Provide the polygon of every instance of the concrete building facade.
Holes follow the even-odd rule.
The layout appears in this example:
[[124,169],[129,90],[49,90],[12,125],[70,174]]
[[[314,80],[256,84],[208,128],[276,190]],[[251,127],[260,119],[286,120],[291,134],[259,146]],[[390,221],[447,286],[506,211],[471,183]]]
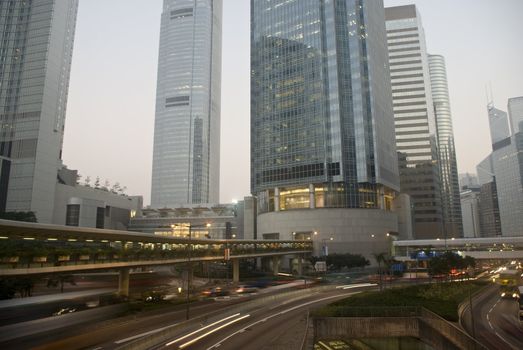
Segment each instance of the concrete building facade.
[[129,196],[119,193],[114,192],[107,188],[96,188],[89,186],[77,184],[77,171],[68,169],[64,167],[58,171],[57,182],[55,189],[53,217],[52,223],[60,225],[87,227],[104,229],[127,230],[131,217],[140,216],[143,205],[143,198],[140,196]]
[[[389,75],[383,5],[382,1],[337,0],[328,2],[275,0],[270,1],[251,0],[251,191],[258,201],[258,238],[292,239],[299,225],[299,236],[315,240],[316,248],[321,246],[321,240],[332,237],[336,242],[329,251],[370,254],[371,236],[363,232],[380,231],[375,239],[386,246],[385,232],[397,232],[397,216],[391,212],[393,200],[399,189],[399,182],[394,134],[390,132],[394,126]],[[358,250],[357,243],[368,239],[364,250]]]
[[465,238],[476,238],[481,237],[480,220],[480,191],[479,187],[462,190],[460,195],[461,199],[461,209],[463,221],[463,232]]
[[[399,161],[401,192],[410,195],[413,205],[414,227],[414,235],[416,239],[441,237],[445,236],[443,221],[443,206],[441,194],[437,128],[432,93],[428,58],[423,27],[419,13],[414,5],[385,8],[387,36],[393,99],[396,141]],[[444,80],[435,77],[434,82],[444,89],[438,95],[439,111],[447,121],[451,110],[446,106],[448,99],[445,95],[446,85]],[[449,186],[454,179],[449,179]],[[448,168],[452,168],[451,161]]]
[[35,0],[31,1],[0,1],[0,8],[0,202],[0,211],[34,211],[39,222],[52,223],[56,183],[56,174],[61,164],[61,159],[71,62],[78,5],[78,0]]
[[176,207],[187,204],[219,203],[220,111],[222,0],[164,0],[161,23],[154,138],[151,197],[151,204],[153,208]]

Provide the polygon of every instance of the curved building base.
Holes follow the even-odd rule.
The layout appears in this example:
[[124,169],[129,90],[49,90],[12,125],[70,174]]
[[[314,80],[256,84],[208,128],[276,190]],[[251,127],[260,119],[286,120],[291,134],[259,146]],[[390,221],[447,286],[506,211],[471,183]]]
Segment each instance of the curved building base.
[[393,236],[388,232],[398,232],[398,216],[392,212],[376,209],[318,208],[264,213],[259,215],[257,225],[258,239],[272,239],[293,240],[311,239],[314,243],[314,256],[321,256],[326,248],[328,254],[341,253],[361,254],[369,260],[372,265],[376,264],[372,254],[386,253],[390,254]]

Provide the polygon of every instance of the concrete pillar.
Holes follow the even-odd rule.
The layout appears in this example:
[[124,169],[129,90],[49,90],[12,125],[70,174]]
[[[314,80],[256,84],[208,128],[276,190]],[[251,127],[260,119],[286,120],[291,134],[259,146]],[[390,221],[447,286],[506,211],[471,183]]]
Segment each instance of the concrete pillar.
[[127,267],[126,269],[121,269],[119,273],[119,283],[118,292],[119,296],[124,297],[128,297],[129,295],[129,287],[130,271]]
[[185,266],[185,268],[182,273],[182,279],[183,277],[182,284],[184,289],[186,289],[192,286],[193,278],[194,277],[193,273],[192,262],[189,266]]
[[310,209],[314,209],[315,207],[315,191],[314,186],[313,184],[309,184],[309,191]]
[[232,259],[233,269],[233,283],[238,283],[240,278],[239,261],[241,259]]
[[279,256],[273,256],[272,259],[272,265],[273,273],[274,275],[278,275],[279,272],[280,258]]
[[302,256],[298,256],[297,261],[297,273],[299,276],[303,275],[303,260]]

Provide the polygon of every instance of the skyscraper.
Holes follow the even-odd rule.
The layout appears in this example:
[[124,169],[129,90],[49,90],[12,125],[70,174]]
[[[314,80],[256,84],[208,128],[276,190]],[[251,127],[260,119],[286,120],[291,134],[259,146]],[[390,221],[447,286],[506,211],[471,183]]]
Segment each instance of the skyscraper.
[[488,111],[488,116],[491,138],[491,142],[493,146],[497,143],[510,137],[509,122],[507,113],[494,107],[493,103],[489,103],[487,107]]
[[161,25],[156,105],[151,200],[152,208],[173,207],[185,204],[214,203],[219,202],[219,167],[221,56],[222,0],[164,0]]
[[52,221],[57,171],[60,167],[68,89],[78,2],[77,0],[35,0],[31,1],[0,1],[0,170],[0,211],[34,211],[40,222],[48,223]]
[[418,239],[442,237],[446,234],[443,224],[443,213],[441,196],[439,158],[437,147],[438,137],[432,97],[428,58],[425,42],[424,32],[419,13],[414,5],[385,8],[389,58],[392,87],[397,150],[399,154],[399,163],[401,187],[402,192],[410,195],[413,203],[414,229],[414,237]]
[[523,96],[516,97],[508,99],[508,111],[510,119],[512,134],[519,132],[523,132],[523,124],[521,124],[523,121]]
[[463,230],[459,182],[453,131],[450,103],[445,62],[443,56],[439,55],[428,55],[432,100],[433,100],[437,134],[439,159],[439,167],[441,183],[441,191],[444,227],[448,235],[455,237],[463,236]]
[[[494,189],[499,212],[499,217],[501,224],[501,234],[504,236],[523,236],[523,217],[521,214],[523,211],[523,132],[515,132],[510,135],[507,113],[495,108],[492,102],[487,105],[492,142],[492,151],[488,157],[477,166],[478,176],[483,189],[484,186],[491,183],[495,185]],[[517,106],[509,102],[509,107],[512,107],[511,113],[517,114]],[[513,98],[510,102],[514,102]]]
[[329,248],[340,251],[360,248],[370,252],[371,232],[379,232],[379,241],[383,242],[385,231],[397,231],[397,221],[390,212],[394,196],[399,187],[394,135],[390,131],[393,127],[393,117],[382,1],[340,0],[322,2],[314,0],[275,0],[269,1],[251,0],[251,190],[258,200],[258,234],[260,238],[294,238],[326,239],[327,234],[337,243]]

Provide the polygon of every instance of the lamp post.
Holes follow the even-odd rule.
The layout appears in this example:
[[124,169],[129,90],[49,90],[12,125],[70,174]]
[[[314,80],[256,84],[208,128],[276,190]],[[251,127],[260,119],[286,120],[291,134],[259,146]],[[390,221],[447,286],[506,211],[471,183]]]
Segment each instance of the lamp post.
[[328,247],[326,242],[329,241],[333,241],[333,237],[329,237],[331,238],[325,238],[321,239],[322,243],[322,252],[324,257],[325,265],[325,277],[327,274],[328,267],[327,265]]
[[[212,225],[209,223],[202,225],[192,225],[190,222],[188,226],[189,232],[188,254],[187,263],[187,277],[186,300],[186,320],[189,320],[190,310],[190,284],[192,273],[191,257],[192,247],[192,228],[200,228],[204,227],[208,228]],[[173,228],[177,226],[185,226],[183,225],[177,225],[175,224],[170,226]]]

